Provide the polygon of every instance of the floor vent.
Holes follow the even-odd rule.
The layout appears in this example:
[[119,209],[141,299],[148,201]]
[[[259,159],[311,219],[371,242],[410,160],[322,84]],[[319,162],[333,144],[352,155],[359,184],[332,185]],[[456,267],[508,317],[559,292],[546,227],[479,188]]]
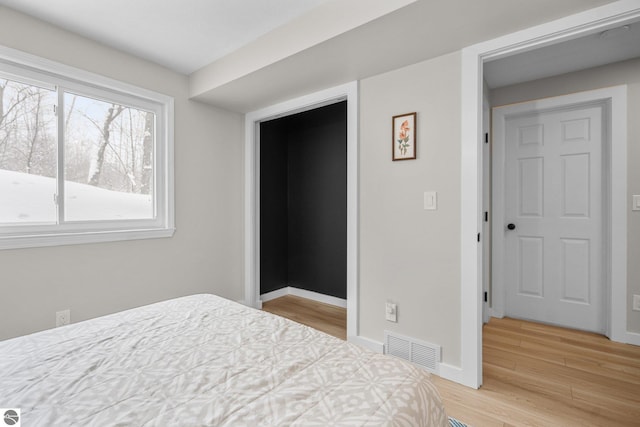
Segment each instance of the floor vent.
[[438,373],[439,364],[441,360],[441,347],[439,346],[400,335],[389,331],[385,331],[385,354],[389,354],[409,361],[433,373]]

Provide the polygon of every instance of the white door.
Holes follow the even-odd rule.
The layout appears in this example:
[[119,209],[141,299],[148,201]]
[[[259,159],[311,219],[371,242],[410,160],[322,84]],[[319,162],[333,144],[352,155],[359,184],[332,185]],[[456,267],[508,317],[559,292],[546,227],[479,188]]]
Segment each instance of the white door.
[[533,112],[505,118],[504,125],[504,257],[505,315],[596,332],[604,332],[603,305],[604,290],[603,273],[603,195],[602,172],[603,120],[604,106],[596,104],[583,105]]

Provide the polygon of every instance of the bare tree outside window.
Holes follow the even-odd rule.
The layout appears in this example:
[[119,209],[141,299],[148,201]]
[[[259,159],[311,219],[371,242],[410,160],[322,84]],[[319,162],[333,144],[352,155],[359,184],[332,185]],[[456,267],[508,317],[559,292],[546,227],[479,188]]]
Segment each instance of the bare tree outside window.
[[153,126],[149,126],[149,120],[153,124],[154,114],[134,108],[72,94],[65,94],[65,112],[67,132],[65,136],[65,196],[66,200],[65,219],[70,221],[92,219],[153,218],[152,187],[153,171],[152,162],[153,140]]
[[41,223],[56,222],[56,211],[54,196],[56,192],[57,146],[57,131],[55,111],[56,92],[48,89],[0,78],[0,223]]

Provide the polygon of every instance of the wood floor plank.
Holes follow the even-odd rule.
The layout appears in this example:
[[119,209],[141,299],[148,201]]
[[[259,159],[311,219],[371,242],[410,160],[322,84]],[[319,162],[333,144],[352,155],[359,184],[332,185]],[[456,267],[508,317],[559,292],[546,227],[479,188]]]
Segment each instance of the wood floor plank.
[[505,352],[495,348],[485,346],[483,350],[483,360],[487,363],[505,368],[514,370],[517,365],[517,357],[510,357],[509,354],[505,354]]
[[[483,386],[477,391],[436,376],[431,376],[439,391],[448,414],[474,427],[623,427],[640,426],[640,347],[612,342],[605,337],[588,332],[572,330],[509,318],[493,319],[483,327]],[[325,312],[315,303],[300,299],[287,301],[281,298],[274,303],[265,303],[265,309],[325,331],[329,330],[344,339],[346,335],[346,309],[342,314],[331,309]]]
[[632,384],[640,385],[640,369],[635,368],[619,364],[601,361],[596,361],[578,356],[570,356],[565,358],[566,366],[590,372],[600,372],[609,377],[614,378],[620,381],[634,383]]
[[339,307],[307,299],[292,295],[288,295],[269,301],[263,303],[263,310],[279,315],[322,331],[341,339],[346,340],[346,309]]
[[528,344],[520,345],[518,346],[496,345],[495,341],[490,337],[483,338],[483,344],[484,348],[489,348],[502,353],[503,357],[509,357],[517,361],[521,357],[534,357],[538,359],[564,366],[565,364],[565,357],[563,353],[560,353],[552,349],[549,349],[545,346],[539,346],[534,352],[527,348]]

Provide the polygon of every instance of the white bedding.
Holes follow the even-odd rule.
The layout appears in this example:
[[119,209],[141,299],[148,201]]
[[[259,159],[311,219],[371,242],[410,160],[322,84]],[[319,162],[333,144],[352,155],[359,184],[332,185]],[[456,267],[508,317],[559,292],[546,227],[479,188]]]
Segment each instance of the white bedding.
[[167,301],[31,335],[0,342],[0,407],[22,409],[22,427],[45,426],[268,426],[295,425],[304,426],[361,425],[447,426],[448,422],[439,397],[426,372],[404,361],[375,353],[288,320],[211,295],[195,295]]

